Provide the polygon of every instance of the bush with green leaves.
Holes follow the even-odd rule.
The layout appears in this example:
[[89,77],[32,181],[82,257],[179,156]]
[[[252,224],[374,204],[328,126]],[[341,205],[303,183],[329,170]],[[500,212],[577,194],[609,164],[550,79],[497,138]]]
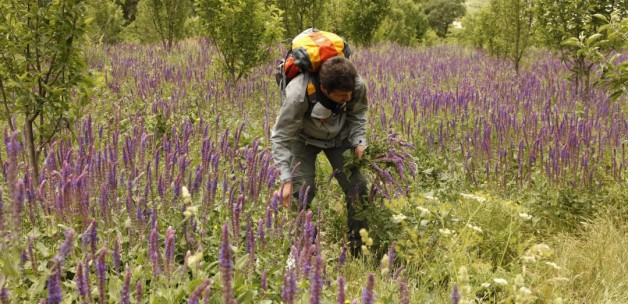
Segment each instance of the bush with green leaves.
[[375,33],[374,38],[375,41],[383,41],[392,42],[397,44],[406,46],[419,44],[423,39],[428,28],[427,19],[420,6],[413,1],[409,0],[392,0],[390,13],[386,17]]
[[204,26],[203,33],[209,37],[218,51],[217,61],[233,85],[243,77],[248,75],[253,68],[269,60],[269,46],[277,42],[283,33],[280,24],[280,11],[275,7],[256,0],[236,0],[232,1],[212,0],[196,0],[196,9],[202,20]]
[[113,1],[109,0],[91,0],[86,3],[87,9],[87,14],[90,21],[87,29],[87,33],[89,40],[95,43],[113,43],[118,42],[121,40],[119,35],[123,28],[125,22],[122,9]]

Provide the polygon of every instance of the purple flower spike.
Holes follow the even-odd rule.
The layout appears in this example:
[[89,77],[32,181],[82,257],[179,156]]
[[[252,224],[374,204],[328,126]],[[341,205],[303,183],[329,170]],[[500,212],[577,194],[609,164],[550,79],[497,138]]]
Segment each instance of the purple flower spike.
[[5,285],[0,290],[0,303],[3,304],[8,304],[9,302],[9,295],[8,290]]
[[320,303],[320,297],[323,286],[322,273],[322,260],[320,255],[316,256],[314,271],[311,278],[310,293],[310,304],[316,304]]
[[120,247],[119,236],[117,236],[114,243],[114,249],[112,254],[113,256],[113,266],[115,271],[118,272],[120,269],[121,264]]
[[48,280],[47,285],[47,290],[48,292],[46,300],[48,304],[56,304],[60,303],[63,299],[61,288],[60,286],[61,268],[60,264],[56,264],[55,270],[51,275]]
[[344,264],[346,260],[347,256],[347,246],[345,245],[343,246],[343,250],[341,253],[338,258],[338,268],[341,268]]
[[73,247],[74,230],[70,228],[65,234],[65,240],[54,259],[57,263],[62,264],[69,253],[72,251]]
[[188,304],[198,304],[199,300],[200,297],[204,290],[208,289],[207,287],[211,284],[211,280],[210,279],[206,279],[206,280],[197,286],[190,296],[188,302]]
[[373,304],[374,302],[374,293],[373,295],[374,282],[375,278],[374,277],[374,273],[370,273],[367,280],[367,284],[364,290],[363,289],[362,299],[362,303],[365,304]]
[[210,297],[211,291],[210,286],[207,286],[204,291],[203,294],[203,304],[210,304]]
[[0,231],[3,231],[4,229],[5,224],[4,213],[5,215],[4,205],[3,192],[1,187],[0,189]]
[[128,263],[125,268],[126,275],[125,276],[121,292],[120,304],[130,304],[130,287],[131,275],[131,271],[128,265]]
[[345,285],[344,279],[341,277],[338,278],[338,279],[338,291],[337,304],[345,304]]
[[96,270],[96,274],[98,282],[99,296],[99,303],[102,304],[107,303],[106,298],[106,279],[107,271],[106,267],[105,258],[107,252],[107,248],[103,247],[99,252],[97,258],[95,262]]
[[136,284],[136,288],[135,297],[136,303],[141,303],[143,298],[143,287],[142,282],[138,280]]
[[[87,290],[88,286],[85,283],[83,271],[83,265],[82,263],[78,263],[76,276],[75,277],[75,282],[77,286],[77,291],[79,295],[79,298],[84,302],[87,296]],[[89,271],[88,269],[85,271]]]
[[174,229],[170,226],[167,229],[165,239],[165,265],[166,271],[169,275],[171,273],[172,269],[171,269],[173,261],[174,255],[174,250],[176,239],[175,233]]
[[402,280],[400,283],[399,287],[400,295],[400,304],[410,304],[409,293],[407,282],[404,281],[406,280]]
[[264,270],[261,277],[261,288],[264,292],[267,288],[267,274],[268,270]]
[[232,273],[234,266],[233,264],[231,250],[229,242],[229,227],[228,223],[224,223],[222,230],[222,241],[219,256],[219,262],[223,287],[223,303],[229,304],[235,302],[232,283]]
[[458,304],[461,299],[461,297],[457,283],[454,283],[453,290],[451,295],[451,299],[453,304]]

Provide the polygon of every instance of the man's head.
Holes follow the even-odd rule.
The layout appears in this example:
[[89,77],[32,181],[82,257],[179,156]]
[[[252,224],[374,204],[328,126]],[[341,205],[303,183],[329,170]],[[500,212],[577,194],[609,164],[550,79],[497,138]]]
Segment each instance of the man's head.
[[319,73],[319,79],[322,92],[331,100],[337,103],[344,103],[350,101],[354,89],[357,76],[357,72],[354,65],[346,58],[342,56],[336,56],[325,61],[321,66]]

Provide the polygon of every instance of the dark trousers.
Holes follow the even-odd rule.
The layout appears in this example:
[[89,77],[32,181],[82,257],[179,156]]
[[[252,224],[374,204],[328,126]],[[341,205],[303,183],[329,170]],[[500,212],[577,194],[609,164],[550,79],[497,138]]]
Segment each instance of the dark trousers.
[[351,146],[347,145],[336,148],[331,148],[325,149],[311,145],[299,140],[295,140],[292,147],[293,157],[292,162],[293,174],[292,178],[293,188],[293,196],[298,200],[301,192],[301,197],[307,195],[305,202],[299,201],[299,205],[305,203],[308,208],[316,193],[315,171],[316,159],[317,155],[322,151],[325,155],[334,170],[334,176],[344,192],[348,217],[349,239],[352,249],[357,250],[362,245],[359,233],[359,230],[363,228],[368,229],[367,221],[364,216],[357,214],[366,206],[367,198],[367,181],[361,173],[359,168],[353,168],[350,177],[347,177],[343,170],[344,163],[343,154],[346,150],[351,149]]

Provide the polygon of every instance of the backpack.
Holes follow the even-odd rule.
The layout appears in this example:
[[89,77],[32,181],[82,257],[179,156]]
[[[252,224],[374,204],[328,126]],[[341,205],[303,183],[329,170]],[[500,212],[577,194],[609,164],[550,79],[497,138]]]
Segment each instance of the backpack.
[[277,83],[281,92],[280,96],[284,96],[287,84],[301,72],[307,72],[314,73],[318,72],[322,63],[328,59],[337,56],[342,55],[348,58],[351,54],[351,50],[347,42],[337,35],[333,33],[319,30],[312,27],[297,35],[291,42],[291,48],[287,53],[284,59],[281,60],[278,66],[279,72],[275,75]]

